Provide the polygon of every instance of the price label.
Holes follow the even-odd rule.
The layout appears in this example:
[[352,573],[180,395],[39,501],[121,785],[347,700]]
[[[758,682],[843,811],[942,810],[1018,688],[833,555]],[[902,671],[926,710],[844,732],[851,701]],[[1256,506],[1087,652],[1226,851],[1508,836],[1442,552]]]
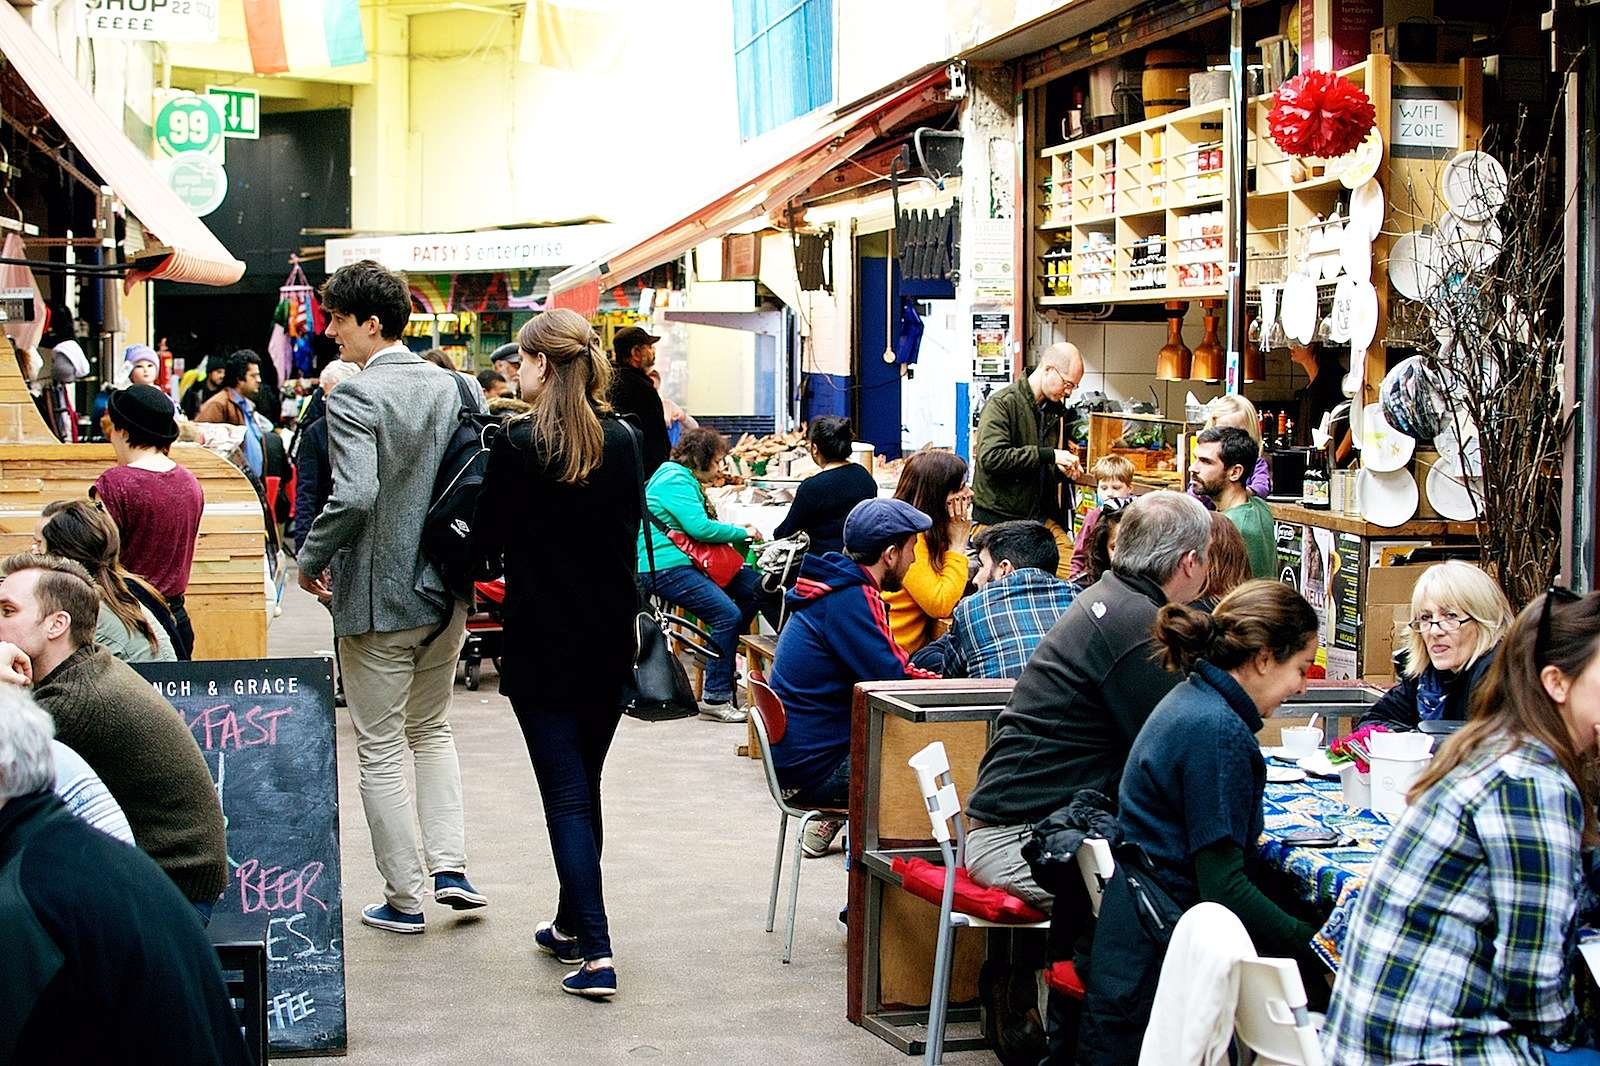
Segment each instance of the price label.
[[195,94],[185,94],[168,101],[159,111],[155,127],[155,139],[161,150],[169,156],[189,152],[212,154],[220,148],[223,140],[224,122],[218,111],[209,100]]

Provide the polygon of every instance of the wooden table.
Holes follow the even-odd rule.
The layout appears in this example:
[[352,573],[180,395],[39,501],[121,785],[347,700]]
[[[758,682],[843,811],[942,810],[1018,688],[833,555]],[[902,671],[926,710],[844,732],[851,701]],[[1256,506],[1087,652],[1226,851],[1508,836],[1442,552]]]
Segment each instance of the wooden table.
[[[935,739],[945,744],[959,797],[965,799],[975,786],[978,766],[987,748],[992,720],[1005,705],[1014,681],[946,679],[870,682],[856,685],[852,713],[847,1017],[907,1054],[923,1053],[939,908],[903,891],[889,866],[896,855],[940,861],[924,802],[908,759]],[[977,977],[987,951],[985,938],[979,930],[957,930],[949,994],[952,1007],[946,1051],[981,1048],[985,1042],[970,1024],[977,1021]]]
[[[759,671],[765,677],[770,679],[770,669],[774,658],[777,640],[776,636],[757,633],[740,636],[739,645],[746,658],[747,670],[751,672]],[[748,722],[746,743],[736,746],[735,754],[760,761],[761,755],[753,724]],[[754,715],[753,706],[750,713]]]

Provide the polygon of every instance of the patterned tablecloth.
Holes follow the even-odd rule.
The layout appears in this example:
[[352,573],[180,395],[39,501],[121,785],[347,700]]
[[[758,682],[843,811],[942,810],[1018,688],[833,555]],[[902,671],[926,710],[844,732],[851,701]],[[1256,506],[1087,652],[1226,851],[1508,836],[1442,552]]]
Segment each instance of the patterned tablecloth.
[[[1345,806],[1339,781],[1311,778],[1304,781],[1284,784],[1267,783],[1264,799],[1265,829],[1259,848],[1260,857],[1270,866],[1289,875],[1302,892],[1303,899],[1330,908],[1332,913],[1313,939],[1314,950],[1332,970],[1338,970],[1346,936],[1355,905],[1373,863],[1393,825],[1385,814]],[[1285,835],[1310,829],[1335,831],[1356,842],[1352,846],[1328,848],[1293,847],[1283,842]]]

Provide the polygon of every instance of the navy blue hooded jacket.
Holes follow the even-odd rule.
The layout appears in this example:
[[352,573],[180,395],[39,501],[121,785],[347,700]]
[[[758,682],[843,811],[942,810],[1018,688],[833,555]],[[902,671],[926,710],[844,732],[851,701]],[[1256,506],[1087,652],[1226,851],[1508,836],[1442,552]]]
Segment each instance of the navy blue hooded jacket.
[[805,556],[796,586],[785,595],[790,617],[778,640],[769,681],[787,711],[787,728],[782,740],[773,745],[774,766],[781,785],[787,789],[809,789],[823,782],[850,752],[852,688],[858,681],[937,676],[912,666],[891,635],[887,611],[871,573],[839,552]]

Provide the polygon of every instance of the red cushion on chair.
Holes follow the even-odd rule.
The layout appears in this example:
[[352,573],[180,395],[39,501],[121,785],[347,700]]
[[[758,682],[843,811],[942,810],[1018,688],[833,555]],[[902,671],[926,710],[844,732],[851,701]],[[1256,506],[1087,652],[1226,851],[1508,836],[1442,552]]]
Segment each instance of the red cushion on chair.
[[[964,867],[956,867],[953,911],[997,923],[1020,924],[1041,922],[1047,918],[1044,914],[1020,898],[1001,889],[983,886],[973,881]],[[920,858],[895,857],[890,868],[901,880],[902,887],[911,893],[936,905],[941,905],[945,881],[945,868]]]
[[1084,999],[1086,990],[1071,960],[1062,960],[1051,965],[1046,971],[1046,983],[1049,988],[1077,999]]

